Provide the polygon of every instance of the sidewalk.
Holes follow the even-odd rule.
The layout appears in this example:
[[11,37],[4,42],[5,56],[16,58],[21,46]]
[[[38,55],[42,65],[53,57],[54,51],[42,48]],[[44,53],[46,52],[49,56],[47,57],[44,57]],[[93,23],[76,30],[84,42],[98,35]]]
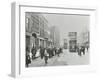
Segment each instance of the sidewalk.
[[56,65],[57,59],[60,57],[56,56],[53,56],[53,57],[49,59],[48,57],[48,64],[45,64],[45,62],[43,58],[42,60],[39,56],[37,59],[33,60],[32,61],[30,65],[29,63],[29,67],[36,67],[49,66]]

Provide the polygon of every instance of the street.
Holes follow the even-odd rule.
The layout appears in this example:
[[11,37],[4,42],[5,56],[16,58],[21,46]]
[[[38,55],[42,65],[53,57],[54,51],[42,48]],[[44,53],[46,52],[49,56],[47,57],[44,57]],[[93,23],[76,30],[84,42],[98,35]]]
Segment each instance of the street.
[[82,56],[79,56],[77,52],[70,52],[67,50],[63,50],[63,54],[62,52],[59,57],[57,55],[52,57],[53,58],[48,59],[48,64],[45,64],[44,59],[42,59],[39,57],[34,60],[33,59],[30,65],[29,63],[29,67],[36,67],[49,66],[56,66],[69,65],[84,65],[89,64],[89,52],[85,51],[86,52],[84,56],[82,53]]
[[[90,37],[89,22],[90,17],[89,16],[85,16],[67,15],[56,14],[38,13],[30,12],[26,12],[25,15],[25,26],[26,30],[25,34],[26,38],[26,58],[26,62],[25,66],[28,67],[32,67],[49,66],[54,66],[71,65],[84,65],[89,64],[89,50],[88,52],[84,50],[87,49],[87,51],[90,46]],[[63,49],[63,53],[61,53],[61,49]],[[77,50],[79,52],[74,52]],[[82,52],[82,56],[80,53]],[[84,52],[85,54],[84,56],[83,54]],[[59,55],[60,53],[60,56],[56,56]],[[68,51],[70,50],[71,52]],[[30,55],[31,52],[31,57]],[[58,55],[55,55],[56,54]],[[42,58],[44,59],[41,59]]]

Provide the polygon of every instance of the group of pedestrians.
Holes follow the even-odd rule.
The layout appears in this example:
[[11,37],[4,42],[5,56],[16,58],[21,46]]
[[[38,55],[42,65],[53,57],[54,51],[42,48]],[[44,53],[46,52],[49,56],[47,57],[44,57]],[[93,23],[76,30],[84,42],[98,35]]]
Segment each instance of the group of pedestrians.
[[47,47],[45,48],[40,46],[39,48],[36,48],[34,45],[30,51],[27,47],[26,50],[26,64],[27,68],[28,66],[31,62],[32,61],[36,59],[38,57],[39,57],[44,60],[45,64],[49,63],[48,62],[48,59],[52,58],[54,56],[58,56],[59,58],[60,54],[60,53],[64,52],[63,51],[61,47],[57,48],[59,47]]
[[46,65],[48,63],[48,59],[52,58],[52,57],[57,55],[59,58],[60,53],[62,53],[62,48],[58,48],[54,47],[50,48],[45,48],[41,47],[40,49],[40,53],[41,59],[45,58],[44,59]]
[[86,48],[88,52],[88,47],[83,46],[79,46],[78,48],[77,46],[77,51],[79,56],[82,56],[82,52],[83,54],[84,56],[85,54]]

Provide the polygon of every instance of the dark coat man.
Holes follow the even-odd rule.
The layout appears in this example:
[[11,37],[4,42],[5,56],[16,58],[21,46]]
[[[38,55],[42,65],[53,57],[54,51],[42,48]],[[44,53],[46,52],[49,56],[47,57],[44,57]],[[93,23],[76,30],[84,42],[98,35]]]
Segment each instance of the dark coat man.
[[45,64],[49,63],[48,62],[48,54],[47,49],[44,49],[44,56]]
[[44,48],[42,46],[40,49],[40,54],[42,60],[44,56]]
[[57,55],[57,49],[55,47],[55,55]]
[[82,51],[85,56],[85,46],[82,46]]
[[81,56],[81,48],[79,47],[77,47],[77,51],[79,56]]
[[51,57],[55,56],[54,55],[54,50],[55,49],[51,48]]
[[51,58],[51,49],[49,47],[47,50],[48,55],[49,53],[49,58]]
[[31,63],[31,59],[29,55],[29,51],[27,51],[26,54],[26,67],[29,67],[27,66]]
[[32,55],[32,59],[35,59],[36,52],[36,50],[37,52],[36,47],[33,46],[32,50],[31,51]]

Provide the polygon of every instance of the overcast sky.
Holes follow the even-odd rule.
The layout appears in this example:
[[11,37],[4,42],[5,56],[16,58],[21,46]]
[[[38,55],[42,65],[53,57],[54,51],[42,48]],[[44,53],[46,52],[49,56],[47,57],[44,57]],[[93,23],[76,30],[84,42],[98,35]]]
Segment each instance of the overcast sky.
[[67,38],[68,34],[68,32],[78,32],[78,34],[81,32],[89,29],[89,16],[77,15],[68,15],[54,14],[43,14],[44,16],[48,21],[51,26],[55,26],[59,28],[60,32],[60,36],[61,40],[61,42],[63,38]]

